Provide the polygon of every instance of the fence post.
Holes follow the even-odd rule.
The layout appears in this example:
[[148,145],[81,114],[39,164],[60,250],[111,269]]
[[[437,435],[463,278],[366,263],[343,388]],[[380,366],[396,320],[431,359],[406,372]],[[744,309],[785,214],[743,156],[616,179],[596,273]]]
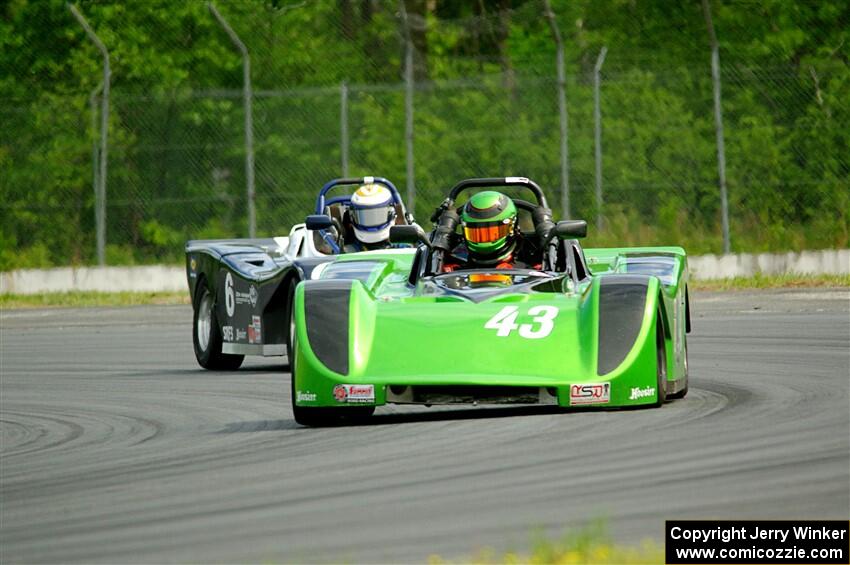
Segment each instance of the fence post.
[[91,119],[92,145],[92,164],[93,188],[95,208],[96,242],[97,259],[100,266],[104,266],[105,260],[105,256],[104,243],[102,239],[101,212],[101,201],[99,187],[99,147],[97,139],[98,127],[97,104],[97,97],[103,86],[102,80],[90,93],[89,100]]
[[208,9],[228,35],[233,43],[241,53],[243,66],[243,98],[245,121],[245,139],[246,161],[245,167],[246,171],[246,190],[248,214],[248,229],[250,238],[256,237],[256,221],[254,175],[253,123],[252,114],[252,87],[250,71],[250,58],[247,48],[216,8],[212,2],[207,2]]
[[410,36],[408,19],[404,0],[399,0],[404,28],[405,54],[405,66],[404,70],[405,84],[405,129],[406,151],[406,179],[407,199],[406,206],[415,216],[415,204],[416,192],[414,178],[414,103],[413,44]]
[[558,99],[560,122],[560,149],[561,171],[561,199],[562,217],[565,219],[570,217],[569,179],[568,140],[568,119],[565,86],[566,81],[563,43],[554,13],[548,0],[544,0],[545,13],[557,48],[556,56],[558,91]]
[[718,178],[721,200],[721,215],[723,242],[723,253],[728,254],[731,250],[728,213],[728,205],[726,185],[726,168],[724,135],[721,102],[721,84],[719,54],[718,44],[712,20],[711,11],[708,0],[702,0],[702,5],[711,45],[711,60],[713,87],[714,109],[718,165]]
[[346,178],[349,176],[349,146],[348,123],[348,87],[347,82],[343,81],[340,88],[340,118],[341,154],[342,176]]
[[598,56],[594,69],[594,111],[595,133],[595,180],[597,215],[597,230],[603,230],[603,216],[602,209],[603,205],[602,186],[602,161],[601,138],[601,119],[600,96],[600,72],[607,53],[607,46],[603,46]]
[[[109,53],[104,44],[94,32],[84,17],[73,4],[67,4],[72,14],[84,29],[88,36],[102,54],[104,59],[102,91],[101,112],[100,150],[99,161],[96,155],[93,160],[95,164],[99,164],[99,173],[95,170],[95,212],[97,259],[100,266],[105,266],[106,224],[106,190],[108,163],[107,155],[108,141],[109,102],[111,70]],[[90,102],[94,103],[94,96],[99,87],[91,93]]]

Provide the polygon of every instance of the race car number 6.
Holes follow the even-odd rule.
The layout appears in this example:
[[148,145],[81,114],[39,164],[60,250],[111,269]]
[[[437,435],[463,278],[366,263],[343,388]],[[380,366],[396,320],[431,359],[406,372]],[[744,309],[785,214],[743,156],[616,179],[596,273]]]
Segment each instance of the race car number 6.
[[235,310],[235,300],[233,284],[233,280],[231,274],[228,272],[226,276],[225,285],[225,302],[226,310],[228,317],[233,317]]
[[497,330],[497,337],[508,337],[514,330],[518,330],[519,336],[529,339],[538,339],[547,337],[554,327],[553,321],[560,312],[555,306],[539,305],[528,309],[527,315],[532,316],[532,323],[518,325],[516,322],[519,315],[519,308],[515,306],[506,306],[484,324],[485,329]]

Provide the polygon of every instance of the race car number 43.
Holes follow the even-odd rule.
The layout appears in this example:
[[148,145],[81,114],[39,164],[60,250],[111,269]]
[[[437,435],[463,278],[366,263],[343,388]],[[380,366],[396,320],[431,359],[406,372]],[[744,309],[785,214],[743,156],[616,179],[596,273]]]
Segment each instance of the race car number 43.
[[497,330],[497,337],[509,337],[514,330],[518,330],[520,337],[531,339],[538,339],[547,337],[554,327],[554,320],[560,312],[555,306],[539,305],[528,308],[527,315],[532,317],[532,323],[520,324],[516,323],[519,316],[519,306],[506,306],[484,324],[485,329]]

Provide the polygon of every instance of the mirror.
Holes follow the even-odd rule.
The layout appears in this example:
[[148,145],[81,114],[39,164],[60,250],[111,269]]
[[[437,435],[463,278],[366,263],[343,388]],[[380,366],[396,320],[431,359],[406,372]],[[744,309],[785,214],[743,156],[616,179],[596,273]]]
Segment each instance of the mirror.
[[320,230],[332,228],[333,224],[332,219],[326,215],[309,215],[306,219],[306,228],[309,230]]
[[555,229],[557,237],[561,239],[583,238],[587,236],[587,222],[584,220],[564,220],[558,222]]
[[391,243],[410,244],[422,243],[429,247],[431,245],[423,229],[417,224],[411,225],[397,225],[391,226],[389,237]]

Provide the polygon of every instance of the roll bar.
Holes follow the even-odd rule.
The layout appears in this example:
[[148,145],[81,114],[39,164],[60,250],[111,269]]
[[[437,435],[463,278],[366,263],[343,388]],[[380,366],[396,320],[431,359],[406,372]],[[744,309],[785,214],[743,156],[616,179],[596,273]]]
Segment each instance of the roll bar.
[[[316,205],[315,214],[323,214],[326,205],[325,196],[332,189],[339,186],[345,186],[369,184],[375,183],[380,184],[389,189],[392,195],[394,203],[404,206],[399,192],[395,186],[387,179],[382,177],[366,176],[355,178],[341,178],[332,180],[326,183],[321,189],[317,198]],[[350,200],[350,196],[343,196],[341,197],[333,197],[330,203],[342,202],[346,202]]]
[[538,205],[536,209],[532,211],[532,217],[535,227],[535,233],[538,238],[543,249],[548,249],[554,233],[555,225],[552,219],[552,214],[542,189],[533,181],[524,177],[496,177],[492,178],[473,178],[460,181],[450,191],[448,196],[436,209],[431,218],[432,222],[436,224],[431,236],[431,272],[440,272],[445,255],[450,249],[452,238],[460,219],[455,208],[455,200],[462,191],[471,188],[510,186],[516,186],[528,189],[535,195]]
[[529,189],[536,197],[539,205],[548,208],[548,204],[541,188],[533,181],[525,177],[496,177],[494,178],[474,178],[462,180],[451,189],[448,198],[454,201],[461,192],[469,188],[491,187],[504,186],[518,186]]

